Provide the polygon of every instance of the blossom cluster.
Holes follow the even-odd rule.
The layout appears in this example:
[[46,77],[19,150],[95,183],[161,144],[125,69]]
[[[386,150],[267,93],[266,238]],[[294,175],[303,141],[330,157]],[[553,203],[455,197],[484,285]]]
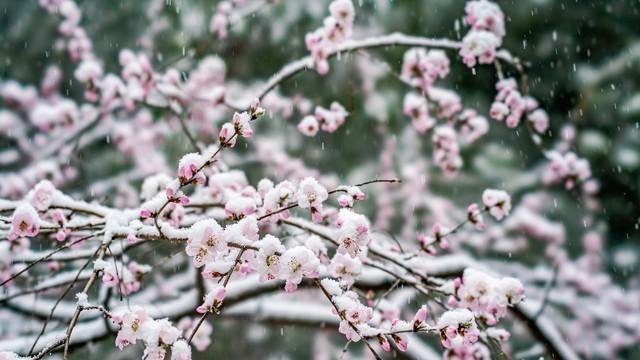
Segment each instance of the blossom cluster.
[[[433,148],[433,161],[446,175],[454,176],[463,164],[460,154],[460,143],[467,144],[474,142],[486,134],[489,127],[487,120],[473,109],[464,109],[460,98],[454,91],[432,85],[437,78],[444,78],[449,72],[449,59],[442,50],[426,50],[422,48],[413,48],[404,53],[401,76],[406,83],[420,92],[409,92],[405,95],[403,103],[403,113],[410,118],[413,126],[419,133],[425,134],[433,130],[432,140]],[[438,124],[438,119],[446,120],[445,124]]]
[[[547,256],[561,266],[559,281],[581,294],[597,294],[598,288],[616,289],[606,276],[594,276],[602,262],[602,240],[594,233],[582,240],[587,253],[574,262],[562,247],[566,236],[564,227],[544,218],[541,205],[526,197],[504,224],[488,228],[485,213],[499,222],[512,213],[511,197],[502,190],[486,189],[481,200],[463,210],[429,191],[427,173],[431,162],[447,175],[455,175],[463,165],[461,150],[488,133],[489,122],[477,111],[464,105],[458,92],[435,85],[451,72],[445,49],[457,49],[468,67],[493,62],[502,43],[505,17],[498,6],[486,0],[467,2],[465,21],[471,28],[461,42],[443,42],[445,50],[421,47],[430,39],[415,40],[400,34],[350,41],[356,9],[350,0],[332,0],[323,27],[305,37],[311,56],[283,67],[250,103],[238,105],[232,99],[237,84],[226,82],[226,64],[216,56],[202,56],[188,73],[180,66],[157,66],[152,52],[119,51],[120,72],[114,73],[92,53],[92,44],[80,26],[81,12],[72,0],[40,0],[46,11],[63,19],[59,30],[76,65],[72,75],[85,88],[83,104],[60,93],[59,85],[64,78],[59,67],[48,68],[39,89],[12,81],[0,82],[0,97],[10,110],[0,110],[0,131],[13,139],[25,153],[37,148],[30,169],[0,178],[0,195],[10,194],[19,201],[0,200],[3,224],[0,231],[7,241],[0,242],[0,280],[7,288],[1,302],[28,295],[47,298],[57,295],[55,288],[68,285],[70,276],[87,279],[79,260],[94,263],[87,286],[97,283],[101,290],[76,293],[75,312],[98,311],[118,328],[116,346],[121,349],[138,342],[144,345],[143,359],[191,360],[191,346],[202,352],[211,342],[212,328],[206,317],[233,305],[234,316],[257,303],[250,299],[282,286],[287,295],[276,295],[259,304],[261,311],[279,310],[292,317],[286,306],[278,307],[281,299],[307,300],[300,288],[313,287],[328,299],[326,317],[332,308],[337,330],[350,342],[367,341],[376,341],[384,351],[407,351],[411,335],[438,333],[447,359],[491,358],[488,340],[506,341],[510,333],[494,326],[525,299],[523,282],[467,266],[459,245],[476,243],[476,249],[487,250],[489,241],[502,242],[491,249],[522,249],[522,241],[504,245],[515,237],[547,240]],[[326,75],[329,57],[340,51],[378,46],[388,39],[410,46],[403,59],[400,80],[413,89],[404,96],[402,110],[417,131],[408,130],[398,142],[384,121],[378,124],[385,142],[377,175],[392,178],[399,174],[407,181],[395,192],[388,187],[372,197],[379,202],[374,225],[356,205],[368,197],[360,187],[385,180],[374,180],[355,186],[338,186],[337,175],[323,174],[286,152],[280,138],[255,140],[255,157],[240,152],[222,160],[221,153],[254,136],[253,122],[267,112],[290,117],[295,111],[304,116],[297,128],[305,136],[336,132],[350,114],[338,101],[312,110],[312,102],[299,95],[284,96],[270,90],[294,75],[297,63]],[[84,138],[85,130],[89,138],[113,140],[117,150],[134,166],[124,177],[97,182],[90,191],[93,198],[118,193],[101,206],[94,202],[75,200],[55,188],[77,173],[65,162],[74,150],[74,137]],[[490,116],[515,128],[525,115],[535,131],[545,133],[550,119],[533,98],[522,94],[515,79],[500,79]],[[544,177],[546,183],[563,183],[569,189],[590,178],[589,164],[563,146],[547,154],[552,163]],[[182,156],[172,171],[158,145],[180,125],[194,151]],[[245,5],[245,0],[220,1],[209,30],[220,39],[227,37],[236,10]],[[151,250],[158,244],[181,247],[175,258],[146,265],[132,260],[138,247]],[[538,298],[539,272],[504,265],[505,273],[527,280],[527,297]],[[269,175],[253,185],[248,180],[256,174],[229,169],[256,159]],[[428,134],[433,145],[432,162],[416,156],[415,138]],[[32,288],[30,281],[12,281],[22,273],[39,273],[41,261],[52,278]],[[77,316],[68,326],[67,335],[40,347],[47,353],[77,340],[72,334]],[[429,298],[407,322],[406,304],[419,293]],[[621,292],[613,292],[617,309],[637,309]],[[135,305],[114,311],[106,310],[116,302],[115,293]],[[375,75],[367,74],[366,91],[376,103]],[[411,241],[423,223],[433,224],[429,231],[418,234],[419,250]],[[396,238],[390,230],[402,221],[403,236]],[[89,294],[99,294],[101,306],[90,306]],[[151,308],[162,309],[163,319],[152,319]],[[430,301],[443,306],[444,312],[431,312]],[[93,328],[86,339],[107,335]],[[436,246],[451,253],[436,259]],[[83,315],[79,326],[89,325],[93,317]],[[194,311],[201,314],[200,321],[185,316]],[[165,300],[185,306],[163,307]],[[483,233],[462,229],[469,224]],[[619,342],[634,343],[631,334]],[[448,236],[463,233],[454,243]],[[141,181],[140,192],[131,184]],[[398,213],[395,200],[403,200]]]
[[585,181],[591,177],[591,170],[589,162],[585,159],[580,158],[573,152],[569,152],[562,154],[556,151],[551,151],[546,154],[550,160],[550,163],[544,175],[543,179],[546,184],[550,184],[563,183],[566,189],[569,190],[573,189],[576,185]]
[[300,132],[301,133],[306,136],[312,137],[316,135],[320,129],[331,134],[344,124],[348,113],[342,105],[337,102],[332,102],[329,109],[324,108],[320,106],[316,107],[314,115],[307,115],[301,120],[297,127]]
[[529,96],[523,96],[518,89],[517,81],[511,77],[497,82],[496,85],[497,94],[490,110],[490,116],[497,121],[505,121],[508,127],[512,128],[516,128],[519,124],[523,115],[526,114],[527,119],[538,133],[543,133],[548,129],[549,123],[549,119],[547,113],[539,107],[537,100]]
[[327,74],[329,70],[328,56],[335,50],[337,46],[351,36],[355,14],[355,10],[351,0],[334,0],[329,6],[330,16],[325,18],[323,26],[315,31],[306,35],[305,39],[306,47],[310,52],[314,62],[314,66],[319,75],[323,75]]
[[118,286],[119,292],[124,295],[129,295],[140,290],[142,277],[146,274],[150,272],[152,268],[148,265],[139,264],[133,260],[125,265],[118,262],[110,262],[103,260],[96,260],[94,263],[94,271],[99,271],[102,275],[101,280],[107,288],[110,288]]
[[525,292],[522,283],[517,279],[510,277],[497,278],[482,271],[472,268],[466,268],[462,277],[455,279],[451,285],[454,294],[449,298],[448,306],[455,308],[444,313],[438,321],[437,327],[440,332],[441,342],[446,351],[445,359],[474,358],[490,358],[490,351],[486,346],[478,341],[481,336],[478,322],[488,327],[482,335],[504,341],[508,339],[510,334],[503,329],[492,327],[502,318],[506,315],[507,307],[515,306],[524,300]]
[[483,64],[487,64],[492,63],[496,55],[496,49],[501,46],[503,38],[505,34],[505,20],[504,15],[498,5],[487,0],[468,1],[465,7],[466,14],[464,19],[465,23],[471,27],[470,31],[466,34],[462,41],[462,45],[459,53],[466,65],[472,68],[478,63]]
[[153,360],[162,360],[166,358],[167,351],[171,351],[171,360],[191,360],[191,347],[183,337],[181,329],[177,328],[166,318],[155,320],[149,316],[143,308],[136,305],[130,309],[115,311],[111,314],[111,320],[119,329],[115,342],[117,347],[121,349],[130,345],[135,345],[140,339],[144,344],[144,351],[143,358]]

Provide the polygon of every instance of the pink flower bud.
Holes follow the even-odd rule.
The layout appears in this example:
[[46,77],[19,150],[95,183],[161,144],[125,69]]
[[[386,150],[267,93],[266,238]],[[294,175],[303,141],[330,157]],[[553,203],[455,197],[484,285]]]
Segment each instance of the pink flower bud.
[[133,244],[137,242],[137,239],[135,235],[133,234],[128,234],[127,239],[128,244]]
[[140,212],[140,217],[144,219],[149,218],[152,216],[151,211],[147,209],[141,209]]
[[426,305],[423,305],[416,313],[414,317],[414,327],[416,327],[425,322],[427,314],[427,309]]

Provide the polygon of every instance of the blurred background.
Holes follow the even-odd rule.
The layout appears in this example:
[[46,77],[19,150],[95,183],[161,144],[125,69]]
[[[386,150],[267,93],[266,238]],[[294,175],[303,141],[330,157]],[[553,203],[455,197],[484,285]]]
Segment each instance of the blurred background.
[[[605,268],[612,278],[623,287],[637,285],[640,214],[640,2],[629,0],[591,1],[518,0],[497,2],[507,17],[504,47],[526,62],[530,90],[550,116],[552,129],[542,138],[547,145],[566,135],[578,155],[589,159],[594,177],[600,181],[599,208],[590,227],[606,234]],[[152,1],[116,0],[112,1],[77,1],[83,12],[83,23],[107,71],[119,73],[118,52],[125,48],[140,50],[153,43],[153,63],[158,69],[169,64],[187,72],[203,57],[214,53],[226,61],[227,79],[247,85],[264,80],[290,61],[307,55],[303,36],[321,25],[329,1],[282,0],[262,7],[232,26],[228,38],[220,41],[209,33],[209,20],[215,11],[216,1],[168,0],[154,13],[149,10]],[[405,135],[410,123],[402,113],[402,100],[407,88],[378,64],[383,60],[399,72],[405,48],[386,48],[369,51],[373,58],[354,54],[332,61],[330,74],[322,78],[311,70],[280,86],[280,93],[287,96],[301,95],[315,104],[328,106],[331,101],[340,101],[351,114],[346,124],[335,133],[305,139],[295,128],[301,117],[296,114],[286,118],[278,114],[256,124],[256,135],[284,142],[289,155],[301,158],[307,166],[334,177],[341,183],[353,183],[369,179],[379,171],[380,153],[390,140],[400,147],[418,134]],[[49,65],[56,64],[64,71],[63,93],[81,100],[84,87],[73,80],[74,66],[58,43],[57,21],[40,8],[36,1],[6,1],[0,1],[0,78],[37,85]],[[508,180],[542,164],[543,156],[527,136],[490,119],[490,134],[462,150],[465,165],[456,179],[444,178],[435,166],[424,169],[430,191],[447,197],[461,208],[475,199],[484,187],[509,187]],[[461,25],[465,1],[437,0],[413,1],[356,0],[355,38],[398,31],[421,36],[460,39],[466,31]],[[204,358],[285,359],[309,358],[314,349],[313,330],[289,326],[272,327],[231,321],[214,325],[215,340]],[[64,189],[89,199],[91,183],[125,171],[131,166],[110,143],[108,136],[77,152],[68,162],[82,173]],[[441,84],[459,91],[465,104],[486,115],[494,96],[495,67],[481,65],[474,74],[451,53],[452,72]],[[543,215],[549,220],[562,222],[566,227],[567,250],[577,252],[585,229],[583,204],[572,193],[561,188],[548,190],[553,203]],[[162,147],[172,165],[191,148],[180,131],[165,138]],[[257,183],[264,169],[240,150],[229,157],[230,165],[246,170],[252,183]],[[419,141],[413,155],[398,159],[409,163],[414,156],[431,159],[431,141]],[[545,262],[544,258],[527,253],[519,255],[524,263]],[[363,210],[375,217],[377,203],[370,200]],[[394,218],[389,230],[402,228],[402,218]],[[130,358],[130,353],[113,352],[108,358]],[[325,330],[338,345],[343,340],[329,328]],[[11,146],[11,139],[0,138],[0,149]],[[108,202],[117,197],[115,188],[105,198]],[[631,360],[639,349],[621,354]],[[19,164],[1,168],[5,172],[14,171]],[[89,349],[73,353],[81,359]],[[516,202],[524,190],[513,194]],[[375,86],[374,96],[367,86]],[[246,147],[257,146],[251,140]],[[141,182],[131,182],[136,189]]]

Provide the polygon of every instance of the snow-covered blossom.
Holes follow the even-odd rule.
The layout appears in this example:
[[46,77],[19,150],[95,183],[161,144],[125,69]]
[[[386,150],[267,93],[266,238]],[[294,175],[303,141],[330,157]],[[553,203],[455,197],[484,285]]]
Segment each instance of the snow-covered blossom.
[[178,178],[183,185],[189,181],[194,181],[199,184],[204,184],[206,178],[203,173],[198,170],[205,164],[206,160],[203,156],[197,153],[192,153],[184,155],[180,160],[178,167]]
[[473,313],[467,309],[453,309],[442,314],[438,321],[437,326],[440,332],[441,340],[443,346],[448,349],[459,348],[459,347],[468,346],[474,343],[478,340],[479,332]]
[[270,179],[264,178],[259,181],[257,186],[257,190],[260,196],[264,199],[267,193],[274,188],[274,183]]
[[518,90],[516,79],[510,78],[500,80],[496,84],[497,93],[494,102],[491,107],[490,112],[490,116],[498,121],[506,120],[507,127],[514,128],[518,126],[523,115],[527,110],[527,101]]
[[260,281],[277,279],[280,269],[280,257],[285,251],[285,246],[281,244],[280,239],[268,234],[258,242],[255,244],[259,249],[256,255],[257,265],[257,271],[259,275]]
[[404,53],[401,76],[413,86],[418,88],[425,92],[437,78],[444,78],[449,72],[449,60],[444,51],[440,50],[427,50],[423,48],[413,48]]
[[460,151],[455,130],[449,126],[439,126],[435,128],[432,138],[433,146],[433,159],[435,164],[441,169],[442,169],[445,175],[452,176],[456,174],[463,162],[460,156]]
[[232,119],[232,123],[235,130],[238,135],[247,138],[253,136],[253,131],[250,124],[251,118],[250,114],[246,112],[239,113],[235,112]]
[[231,260],[220,258],[216,260],[211,262],[206,262],[204,269],[200,272],[204,279],[212,279],[224,276],[234,269],[235,262]]
[[192,358],[191,352],[191,348],[185,340],[181,339],[173,343],[171,350],[171,360],[191,360]]
[[96,88],[101,79],[103,75],[103,70],[101,64],[96,61],[92,59],[88,59],[81,62],[74,73],[75,78],[86,86],[85,94],[85,98],[89,101],[94,101],[98,100],[98,96]]
[[28,237],[32,237],[38,234],[40,226],[40,220],[37,211],[30,204],[22,202],[16,207],[11,218],[11,228],[8,237],[11,240],[24,236]]
[[310,235],[307,239],[304,244],[307,248],[311,250],[319,259],[322,264],[326,264],[329,262],[328,253],[327,247],[325,243],[319,236],[315,235]]
[[460,96],[454,91],[448,89],[432,86],[427,90],[427,95],[431,101],[436,103],[438,110],[437,116],[443,118],[453,120],[454,115],[455,115],[462,110],[462,102]]
[[311,177],[308,177],[300,182],[298,193],[298,204],[300,208],[306,209],[310,209],[312,216],[313,222],[320,222],[322,218],[321,216],[322,212],[322,204],[328,197],[328,192],[324,187],[317,182],[317,180]]
[[511,208],[511,198],[505,191],[492,189],[487,189],[483,192],[482,199],[483,203],[485,207],[493,217],[497,220],[502,220],[505,216],[509,215]]
[[54,185],[50,181],[46,180],[41,180],[27,196],[31,205],[38,211],[46,211],[51,206],[54,196],[57,191]]
[[329,278],[325,278],[320,281],[320,282],[322,286],[330,295],[335,296],[341,295],[343,291],[341,287],[339,282],[335,280]]
[[461,139],[463,143],[467,144],[475,141],[483,136],[488,132],[489,128],[489,124],[485,117],[478,115],[475,110],[467,109],[461,113],[458,119],[458,123],[460,124]]
[[193,258],[193,265],[198,268],[208,262],[215,260],[216,254],[227,250],[227,238],[224,233],[222,227],[213,219],[205,219],[197,222],[190,227],[186,249],[186,253]]
[[457,299],[457,306],[466,308],[472,311],[477,318],[482,318],[486,322],[491,325],[495,324],[498,320],[506,315],[506,310],[507,306],[513,306],[519,303],[524,299],[525,291],[520,281],[512,277],[497,278],[474,268],[466,268],[463,274],[462,280],[456,294]]
[[226,295],[226,288],[218,285],[215,288],[205,295],[203,303],[195,310],[200,313],[213,312],[217,312],[223,301]]
[[570,190],[578,183],[583,182],[591,177],[591,169],[588,160],[578,157],[574,152],[569,152],[562,154],[556,151],[551,151],[547,153],[547,157],[550,159],[550,163],[543,177],[545,184],[551,184],[564,183],[566,189]]
[[[296,187],[290,182],[285,180],[274,187],[265,194],[263,204],[263,210],[265,214],[273,213],[287,206],[291,203],[295,203],[297,199],[296,196]],[[277,216],[284,218],[288,218],[291,211],[287,210],[279,212]],[[271,217],[266,218],[270,219]]]
[[258,224],[255,216],[252,215],[245,217],[236,223],[226,226],[224,233],[224,237],[226,242],[232,242],[238,244],[245,245],[250,244],[258,240]]
[[225,207],[225,214],[232,220],[238,220],[255,213],[257,210],[257,206],[256,201],[254,198],[242,196],[234,196],[226,202]]
[[352,291],[346,291],[341,295],[333,297],[333,300],[338,308],[339,313],[341,316],[341,321],[339,327],[339,332],[343,334],[349,341],[358,342],[362,337],[361,332],[368,328],[367,322],[369,322],[373,317],[373,309],[360,303],[358,299],[358,295]]
[[534,128],[537,132],[542,134],[548,129],[549,125],[549,117],[546,111],[542,109],[536,109],[528,114],[528,120],[532,123]]
[[121,350],[125,347],[131,344],[136,344],[137,340],[141,340],[146,335],[143,330],[143,325],[148,321],[153,321],[142,307],[134,306],[129,310],[125,310],[112,313],[112,322],[120,328],[115,341],[116,346]]
[[405,95],[403,106],[403,113],[411,118],[412,124],[418,132],[425,133],[432,129],[436,125],[436,120],[429,115],[427,100],[424,96],[411,92],[410,92]]
[[219,134],[219,140],[222,146],[229,147],[231,148],[235,146],[237,138],[234,126],[230,123],[225,123],[221,128]]
[[338,202],[341,207],[350,208],[354,206],[354,201],[361,201],[365,199],[365,194],[361,191],[359,187],[355,186],[350,186],[342,189],[344,193],[343,193],[337,197]]
[[460,50],[460,56],[462,56],[464,63],[469,67],[474,67],[478,62],[481,64],[489,64],[494,61],[496,54],[496,50],[501,44],[500,40],[494,33],[487,31],[471,31],[462,39],[462,46]]
[[147,321],[142,324],[142,330],[145,336],[143,340],[147,343],[147,347],[156,345],[160,346],[165,345],[171,345],[181,336],[181,331],[175,327],[173,325],[167,318],[157,320]]
[[496,50],[501,44],[505,34],[504,15],[498,6],[491,2],[484,0],[468,2],[465,8],[466,14],[464,22],[472,28],[463,39],[460,54],[463,58],[463,62],[470,67],[476,66],[476,60],[482,64],[487,64],[492,62],[495,57]]
[[121,293],[125,295],[128,295],[138,291],[141,285],[140,281],[143,275],[149,272],[152,268],[147,265],[141,265],[134,261],[129,262],[126,266],[121,263],[112,261],[108,261],[97,259],[94,264],[94,270],[102,272],[102,281],[105,286],[109,288],[118,286]]
[[346,255],[340,253],[336,253],[331,262],[328,269],[332,276],[341,279],[345,283],[347,287],[350,287],[360,275],[362,271],[362,263],[359,259]]
[[370,225],[368,220],[365,216],[356,213],[347,209],[340,209],[336,223],[336,227],[338,230],[336,234],[336,241],[339,243],[338,252],[342,254],[348,253],[351,257],[355,257],[371,242],[370,231]]
[[485,0],[480,0],[467,2],[465,9],[466,15],[464,20],[466,24],[477,30],[485,30],[494,33],[497,37],[502,38],[505,34],[504,14],[503,13],[498,5],[492,2]]
[[512,306],[518,304],[524,299],[525,295],[525,290],[522,284],[518,279],[510,277],[507,277],[500,279],[495,288],[497,294],[498,300],[501,304],[506,305]]
[[304,277],[317,278],[319,274],[319,270],[318,268],[320,264],[318,259],[310,250],[303,246],[297,246],[285,251],[280,260],[279,278],[286,281],[285,291],[290,292],[295,291]]

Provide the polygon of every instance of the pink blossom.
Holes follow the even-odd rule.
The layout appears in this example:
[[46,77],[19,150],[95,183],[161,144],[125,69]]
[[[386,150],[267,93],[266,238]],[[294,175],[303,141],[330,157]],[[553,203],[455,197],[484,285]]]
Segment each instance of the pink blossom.
[[336,220],[336,227],[338,228],[336,241],[339,243],[338,252],[342,254],[348,253],[351,257],[355,257],[368,245],[371,240],[370,235],[370,225],[368,219],[362,215],[346,209],[341,209]]
[[191,360],[192,358],[190,345],[184,340],[181,339],[174,342],[171,348],[171,360]]
[[233,242],[237,244],[241,244],[245,245],[250,244],[258,240],[258,224],[255,215],[251,215],[246,217],[245,217],[236,223],[227,226],[224,231],[224,237],[226,242]]
[[232,220],[238,220],[255,213],[257,210],[256,200],[253,198],[242,196],[234,196],[226,202],[225,207],[225,214]]
[[507,105],[501,102],[496,101],[492,105],[489,112],[491,117],[496,120],[501,121],[508,115],[509,111],[509,109]]
[[408,348],[408,342],[406,336],[407,335],[396,334],[392,334],[391,336],[395,343],[397,348],[402,352],[406,352]]
[[215,259],[216,254],[225,251],[227,248],[226,237],[221,226],[213,219],[205,219],[197,222],[190,227],[186,250],[187,255],[193,257],[193,264],[197,269],[206,263]]
[[504,15],[498,5],[492,2],[485,0],[479,0],[477,1],[470,1],[466,4],[465,9],[466,14],[465,19],[465,23],[471,26],[475,30],[484,30],[489,31],[496,35],[497,37],[502,38],[505,34]]
[[442,169],[445,175],[452,176],[456,174],[458,170],[462,165],[462,159],[460,156],[460,151],[455,130],[449,126],[439,126],[435,128],[432,140],[434,146],[433,153],[433,159],[435,164]]
[[36,211],[29,203],[20,203],[14,210],[11,220],[11,228],[8,236],[10,240],[20,237],[32,237],[38,235],[40,224],[40,220]]
[[[295,186],[290,181],[283,181],[267,192],[264,197],[263,205],[263,209],[266,214],[272,213],[289,205],[289,203],[293,203],[297,201]],[[278,213],[275,217],[287,218],[291,212],[287,210]],[[273,218],[270,217],[266,219]]]
[[403,113],[411,118],[414,128],[421,133],[425,133],[432,129],[436,125],[436,120],[429,115],[428,110],[427,100],[424,96],[411,92],[410,92],[405,95],[403,106]]
[[568,152],[563,155],[555,151],[551,151],[546,154],[550,161],[550,164],[544,175],[544,183],[551,184],[560,183],[564,182],[565,188],[570,190],[579,182],[583,182],[591,177],[591,170],[589,162],[585,159],[579,158],[574,152]]
[[478,204],[474,203],[468,206],[467,211],[467,219],[473,224],[476,229],[481,231],[485,229],[486,227],[486,223],[485,225],[484,220],[479,207]]
[[473,344],[478,340],[479,332],[472,312],[467,309],[456,309],[445,312],[438,321],[437,326],[440,331],[442,345],[448,349],[453,349]]
[[219,140],[222,146],[231,148],[235,146],[237,138],[234,126],[230,123],[224,123],[219,133]]
[[463,59],[463,62],[469,67],[475,67],[476,63],[485,64],[489,64],[493,62],[496,54],[496,50],[501,44],[500,39],[490,32],[486,31],[471,31],[462,39],[462,46],[459,52]]
[[35,209],[39,211],[43,211],[47,210],[51,206],[54,196],[58,192],[54,186],[50,181],[46,180],[40,181],[28,195],[27,197],[30,203]]
[[216,311],[221,305],[226,295],[226,288],[218,285],[206,295],[204,299],[203,304],[198,307],[197,310],[200,313],[204,313],[212,311]]
[[329,7],[331,16],[324,19],[323,27],[305,35],[305,43],[307,48],[311,53],[314,65],[318,74],[323,75],[327,74],[329,69],[328,58],[329,53],[333,51],[337,45],[344,41],[351,35],[355,13],[353,5],[350,0],[334,0]]
[[426,305],[422,305],[418,311],[416,313],[413,320],[413,327],[414,329],[418,329],[426,320],[427,313],[427,309]]
[[152,214],[150,210],[144,208],[140,210],[139,215],[140,217],[144,219],[152,217]]
[[515,305],[519,303],[524,299],[525,295],[525,290],[521,282],[517,279],[510,277],[505,277],[500,280],[496,286],[497,295],[500,303],[511,306]]
[[143,308],[137,306],[133,306],[132,309],[114,313],[112,320],[120,329],[116,338],[116,346],[121,350],[125,347],[131,344],[136,344],[137,340],[143,339],[143,327],[146,322],[153,321],[146,313]]
[[297,127],[302,134],[306,136],[312,137],[316,135],[319,129],[319,124],[315,117],[311,115],[306,115],[302,120]]
[[280,257],[285,251],[285,247],[281,243],[279,239],[271,235],[267,235],[259,241],[256,245],[259,249],[256,255],[257,265],[257,271],[261,281],[277,279],[280,269]]
[[355,16],[355,12],[354,7],[351,0],[335,0],[330,3],[329,8],[330,13],[332,17],[338,21],[343,24],[348,24],[352,23]]
[[250,125],[251,117],[246,111],[241,113],[235,112],[233,116],[232,123],[234,127],[236,133],[240,136],[247,138],[251,137],[253,135],[253,131]]
[[424,92],[428,89],[437,78],[443,78],[449,73],[449,60],[443,50],[432,50],[428,51],[423,48],[411,48],[404,55],[401,76],[413,86]]
[[350,287],[360,275],[362,271],[362,263],[359,259],[346,255],[337,252],[331,261],[328,270],[332,276],[341,279],[345,283],[347,287]]
[[505,192],[500,190],[488,189],[483,192],[482,198],[484,206],[488,209],[490,214],[497,220],[502,220],[505,216],[509,215],[511,208],[511,199],[509,195]]
[[206,160],[203,156],[197,153],[191,153],[183,156],[179,162],[178,169],[178,177],[182,185],[190,181],[194,181],[199,184],[203,184],[206,180],[205,176],[198,170],[205,164]]
[[385,352],[389,352],[391,351],[391,347],[389,342],[387,338],[383,335],[379,335],[377,338],[381,347]]
[[300,208],[306,209],[310,209],[314,222],[319,222],[319,215],[321,215],[322,209],[322,204],[328,197],[328,191],[322,186],[312,177],[308,177],[299,183],[298,198],[298,204]]
[[303,246],[297,246],[285,251],[280,260],[279,278],[286,281],[285,291],[291,292],[296,290],[298,285],[304,277],[314,278],[318,277],[319,273],[318,267],[320,263],[316,256],[308,249]]
[[542,134],[548,129],[549,123],[549,119],[548,115],[544,110],[540,109],[536,109],[528,115],[528,119],[533,123],[534,128],[537,132]]

